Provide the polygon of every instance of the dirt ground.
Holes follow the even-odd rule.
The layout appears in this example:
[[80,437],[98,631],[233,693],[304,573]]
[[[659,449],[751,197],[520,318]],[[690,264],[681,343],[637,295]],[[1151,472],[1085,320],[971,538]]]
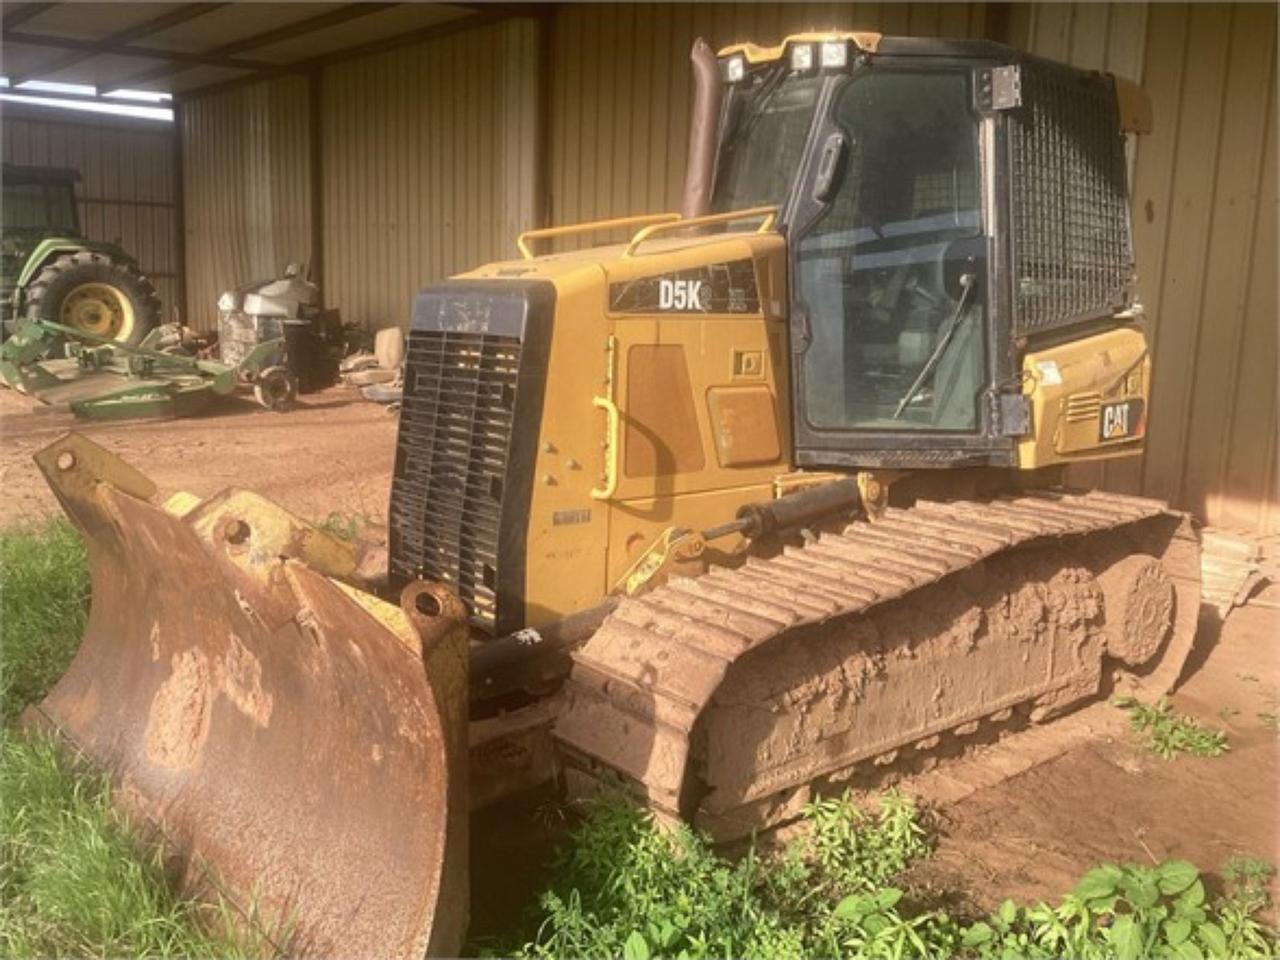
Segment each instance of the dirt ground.
[[[1053,723],[1052,727],[1015,735],[909,787],[939,802],[941,839],[936,853],[916,878],[944,889],[975,891],[975,906],[991,910],[1003,899],[1055,898],[1066,892],[1083,873],[1101,861],[1150,863],[1169,858],[1185,858],[1215,874],[1229,857],[1246,854],[1280,864],[1280,735],[1275,718],[1280,712],[1280,609],[1254,604],[1235,609],[1219,629],[1213,619],[1203,620],[1188,675],[1171,700],[1176,708],[1229,735],[1230,751],[1220,757],[1162,759],[1139,744],[1121,711],[1105,702]],[[1280,602],[1280,587],[1270,586],[1256,598],[1266,605]],[[976,791],[947,802],[976,783]],[[1280,891],[1273,877],[1273,900]]]
[[[1203,622],[1189,677],[1173,700],[1178,708],[1230,734],[1231,752],[1219,758],[1162,760],[1137,744],[1121,711],[1103,702],[1053,724],[1014,735],[904,785],[932,802],[942,834],[938,850],[918,880],[944,888],[976,891],[974,907],[989,908],[1005,898],[1060,897],[1084,871],[1103,860],[1147,862],[1181,856],[1212,872],[1235,853],[1279,861],[1280,733],[1260,715],[1280,715],[1280,587],[1271,586],[1258,596],[1262,603],[1236,609],[1221,628],[1213,619]],[[290,414],[273,414],[242,400],[231,401],[209,416],[187,420],[83,425],[64,413],[35,412],[27,398],[0,389],[0,485],[0,525],[58,510],[31,458],[32,453],[68,429],[78,429],[147,472],[166,494],[182,488],[203,496],[236,484],[264,494],[305,518],[321,519],[336,510],[385,521],[395,440],[395,417],[349,388],[338,387],[308,397]]]
[[163,421],[134,421],[126,423],[89,423],[64,412],[54,412],[9,389],[0,390],[0,525],[59,511],[58,505],[31,458],[34,453],[69,430],[77,430],[126,459],[153,479],[164,496],[181,489],[204,497],[230,485],[252,489],[309,520],[321,520],[333,511],[365,516],[385,524],[393,465],[396,418],[379,405],[365,401],[353,387],[338,386],[300,398],[297,408],[285,415],[264,410],[249,399],[229,398],[201,417]]

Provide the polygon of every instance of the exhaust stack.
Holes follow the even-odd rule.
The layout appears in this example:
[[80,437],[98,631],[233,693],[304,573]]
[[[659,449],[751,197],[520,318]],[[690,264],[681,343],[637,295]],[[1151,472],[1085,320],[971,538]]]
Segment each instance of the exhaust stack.
[[697,217],[708,213],[710,209],[714,174],[716,139],[721,99],[721,86],[718,61],[713,50],[705,40],[699,38],[694,41],[691,53],[695,83],[695,92],[692,112],[685,183],[680,213],[685,218]]

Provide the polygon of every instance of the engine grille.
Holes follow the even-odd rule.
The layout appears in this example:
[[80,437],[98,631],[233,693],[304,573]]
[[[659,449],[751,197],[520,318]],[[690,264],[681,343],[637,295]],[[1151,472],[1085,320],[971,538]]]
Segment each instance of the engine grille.
[[1046,64],[1027,65],[1022,69],[1022,108],[1014,112],[1011,132],[1014,257],[1016,275],[1015,326],[1021,332],[1033,332],[1101,316],[1130,303],[1133,268],[1128,219],[1124,141],[1119,130],[1114,88],[1109,80]]
[[496,592],[501,512],[512,433],[522,343],[517,337],[443,330],[414,330],[409,335],[391,520],[393,539],[390,563],[393,580],[424,577],[451,585],[471,611],[474,623],[492,632],[497,618]]

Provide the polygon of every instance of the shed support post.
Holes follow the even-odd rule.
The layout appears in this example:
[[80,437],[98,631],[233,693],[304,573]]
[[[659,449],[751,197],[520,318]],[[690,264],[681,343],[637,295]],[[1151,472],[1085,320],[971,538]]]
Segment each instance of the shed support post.
[[308,131],[310,154],[309,172],[310,182],[310,201],[311,249],[309,267],[310,278],[320,290],[321,306],[326,305],[326,293],[324,283],[324,198],[323,139],[323,66],[314,66],[308,73]]

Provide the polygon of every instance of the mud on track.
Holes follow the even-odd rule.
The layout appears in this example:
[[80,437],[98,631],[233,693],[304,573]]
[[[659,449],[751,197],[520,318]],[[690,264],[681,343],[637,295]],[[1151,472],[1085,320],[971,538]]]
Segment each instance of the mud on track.
[[378,405],[363,400],[354,388],[339,386],[300,398],[297,408],[287,414],[272,413],[241,397],[225,399],[200,418],[96,424],[46,407],[8,389],[0,389],[0,525],[61,511],[31,459],[33,453],[70,429],[84,433],[147,474],[159,485],[162,497],[181,489],[205,498],[223,487],[238,486],[260,493],[306,519],[321,520],[333,511],[360,514],[385,524],[394,454],[396,417]]

